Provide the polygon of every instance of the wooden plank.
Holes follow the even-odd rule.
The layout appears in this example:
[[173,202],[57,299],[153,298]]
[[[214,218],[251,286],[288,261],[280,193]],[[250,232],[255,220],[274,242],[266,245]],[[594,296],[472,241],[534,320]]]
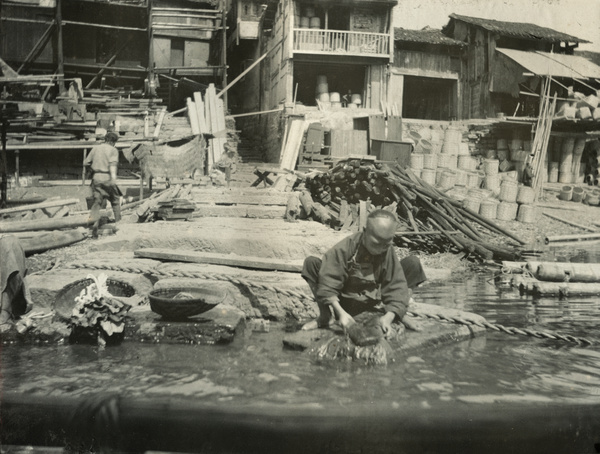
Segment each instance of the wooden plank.
[[200,131],[198,125],[198,120],[196,108],[195,103],[188,97],[186,100],[188,117],[191,129],[194,135],[199,135]]
[[139,249],[134,252],[135,257],[158,259],[159,260],[209,264],[231,266],[245,268],[277,271],[302,272],[303,260],[282,260],[280,259],[217,253],[194,251],[175,251],[171,249],[153,248],[146,248],[144,249]]
[[166,114],[166,108],[163,108],[160,112],[157,121],[153,134],[153,137],[156,138],[159,136],[163,121]]
[[362,199],[359,203],[359,231],[363,231],[365,229],[367,221],[368,213],[368,202],[366,201],[362,201]]
[[10,208],[0,209],[0,214],[8,214],[34,210],[38,209],[42,209],[76,204],[80,202],[79,199],[71,198],[73,199],[62,199],[47,201],[39,203]]
[[214,131],[213,134],[217,135],[218,151],[218,159],[215,155],[215,159],[220,160],[222,155],[225,151],[225,145],[227,141],[226,134],[226,128],[224,106],[224,99],[217,99],[215,93],[214,98],[216,102],[217,122],[217,131]]
[[194,196],[196,198],[195,203],[204,205],[209,204],[224,204],[235,205],[239,204],[252,205],[276,205],[283,206],[287,204],[288,195],[279,193],[277,197],[271,196],[264,196],[258,195],[254,196],[250,195],[235,195],[225,194],[205,195],[207,197],[197,198],[197,194],[195,191]]
[[194,96],[194,101],[196,106],[199,129],[201,134],[209,132],[208,131],[205,115],[205,109],[203,100],[200,92],[195,92],[193,96]]
[[309,123],[303,120],[296,119],[291,121],[290,129],[284,151],[280,166],[281,169],[293,170],[295,168],[303,138],[304,132]]

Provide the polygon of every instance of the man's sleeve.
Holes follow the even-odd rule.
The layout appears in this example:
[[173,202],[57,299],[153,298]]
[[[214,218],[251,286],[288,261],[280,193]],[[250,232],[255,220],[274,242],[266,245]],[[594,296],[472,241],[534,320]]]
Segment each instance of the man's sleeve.
[[381,295],[383,304],[385,305],[386,311],[395,313],[400,320],[404,316],[408,309],[409,293],[406,279],[401,265],[394,251],[390,250],[387,255],[382,268],[382,272]]
[[112,164],[118,165],[119,154],[118,149],[114,147],[113,148],[110,153],[108,161],[109,161],[109,165]]
[[350,243],[346,238],[326,252],[323,259],[319,273],[319,279],[317,291],[317,297],[320,301],[324,301],[329,298],[339,295],[347,278],[347,271],[346,267],[348,258]]

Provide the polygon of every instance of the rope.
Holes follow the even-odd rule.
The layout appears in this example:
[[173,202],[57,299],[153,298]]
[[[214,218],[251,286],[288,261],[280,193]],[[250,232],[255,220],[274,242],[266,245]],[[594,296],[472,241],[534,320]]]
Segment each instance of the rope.
[[498,324],[491,323],[486,320],[482,322],[464,319],[459,317],[451,317],[439,314],[424,314],[407,311],[409,315],[416,317],[433,319],[434,320],[455,323],[470,326],[474,325],[480,327],[490,329],[512,335],[519,335],[563,341],[575,343],[581,345],[593,345],[596,343],[589,339],[554,332],[540,331],[524,328],[508,327]]
[[[227,281],[232,283],[238,285],[270,291],[301,301],[303,305],[308,306],[313,298],[307,294],[297,291],[278,288],[274,286],[266,284],[254,282],[241,278],[237,278],[226,274],[178,271],[163,271],[152,268],[131,267],[114,265],[100,265],[81,262],[67,265],[65,268],[77,268],[96,270],[103,270],[118,271],[137,274],[150,274],[159,277],[169,277],[198,279]],[[303,302],[309,299],[308,303]]]
[[[227,281],[237,285],[266,290],[289,297],[307,307],[314,301],[312,296],[298,291],[282,289],[274,286],[250,281],[245,279],[236,278],[226,274],[179,271],[163,271],[152,268],[145,268],[98,264],[81,262],[68,264],[64,268],[118,271],[137,274],[149,274],[160,277],[172,277]],[[464,319],[460,317],[452,317],[439,314],[425,314],[408,311],[407,314],[416,317],[471,326],[476,326],[512,335],[518,335],[564,341],[584,345],[595,345],[595,342],[589,339],[554,332],[540,331],[523,328],[509,327],[498,324],[491,323],[486,320],[482,322]]]

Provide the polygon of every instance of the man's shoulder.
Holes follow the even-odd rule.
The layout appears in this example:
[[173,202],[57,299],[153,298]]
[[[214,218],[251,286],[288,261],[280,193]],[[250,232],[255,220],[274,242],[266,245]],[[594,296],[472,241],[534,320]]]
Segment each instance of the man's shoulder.
[[363,232],[358,232],[344,238],[334,245],[332,249],[345,249],[343,250],[352,249],[358,247],[362,233]]

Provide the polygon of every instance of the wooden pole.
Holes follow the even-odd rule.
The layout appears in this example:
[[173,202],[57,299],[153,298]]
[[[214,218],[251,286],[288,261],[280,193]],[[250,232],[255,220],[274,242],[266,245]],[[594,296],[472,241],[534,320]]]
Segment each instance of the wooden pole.
[[57,71],[59,75],[58,80],[59,86],[59,90],[60,94],[64,93],[66,89],[64,81],[64,65],[63,42],[63,33],[62,10],[62,0],[56,0],[56,10],[55,17],[57,28]]
[[107,61],[99,71],[95,77],[87,84],[85,88],[88,89],[92,87],[96,82],[100,78],[101,78],[105,71],[110,66],[115,62],[117,58],[119,53],[129,45],[131,38],[130,38],[118,49],[116,51],[112,57]]
[[83,153],[82,170],[82,186],[86,185],[85,184],[86,170],[85,160],[86,161],[88,151],[84,148],[82,152]]
[[[227,41],[226,32],[227,28],[226,23],[226,4],[225,0],[221,0],[222,16],[221,46],[222,70],[222,86],[226,87],[228,83],[227,70]],[[227,111],[228,106],[227,95],[226,91],[222,91],[223,95],[223,101],[224,111]]]
[[222,96],[223,95],[234,85],[242,78],[265,58],[269,52],[266,52],[254,62],[245,70],[231,82],[227,85],[217,94],[217,98]]
[[1,130],[1,163],[1,176],[2,180],[0,184],[0,208],[6,207],[7,199],[7,158],[6,151],[7,129],[7,120],[3,117],[2,117],[0,126]]

